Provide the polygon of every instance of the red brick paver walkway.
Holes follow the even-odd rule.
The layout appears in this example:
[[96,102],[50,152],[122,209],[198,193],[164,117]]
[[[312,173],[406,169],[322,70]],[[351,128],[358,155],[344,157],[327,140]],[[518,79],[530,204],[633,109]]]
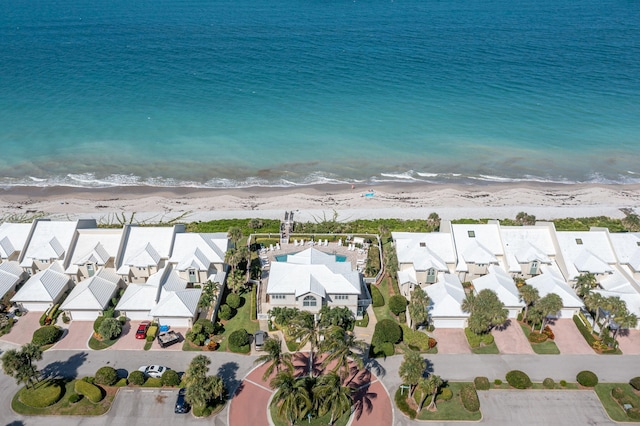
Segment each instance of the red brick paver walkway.
[[555,336],[554,340],[561,354],[594,354],[594,350],[588,345],[584,338],[580,333],[572,319],[557,319],[550,326]]
[[533,354],[534,352],[519,323],[513,319],[509,319],[503,327],[492,329],[491,333],[494,336],[495,342],[501,354]]
[[72,321],[63,337],[52,349],[77,350],[84,350],[88,349],[88,342],[93,333],[93,321]]
[[31,342],[34,331],[40,328],[39,320],[43,313],[44,312],[29,312],[19,317],[18,317],[10,332],[0,338],[0,340],[16,344],[21,345]]
[[434,330],[434,335],[437,341],[438,354],[469,354],[471,351],[464,333],[464,329],[452,328],[438,328]]

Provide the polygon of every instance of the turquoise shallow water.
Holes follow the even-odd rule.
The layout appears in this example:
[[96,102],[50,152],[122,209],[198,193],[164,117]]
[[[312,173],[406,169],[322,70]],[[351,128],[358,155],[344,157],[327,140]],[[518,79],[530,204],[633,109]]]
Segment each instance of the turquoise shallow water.
[[640,2],[547,0],[357,1],[259,0],[159,1],[16,0],[0,2],[0,184],[104,186],[123,184],[221,187],[365,181],[372,183],[391,180],[466,183],[506,181],[599,182],[640,182],[640,7]]

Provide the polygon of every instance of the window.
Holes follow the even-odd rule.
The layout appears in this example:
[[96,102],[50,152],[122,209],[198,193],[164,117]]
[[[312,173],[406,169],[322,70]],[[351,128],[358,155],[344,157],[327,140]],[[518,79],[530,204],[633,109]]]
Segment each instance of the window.
[[284,294],[273,294],[270,296],[272,300],[284,300],[286,297],[286,295]]
[[583,243],[582,239],[578,238],[576,238],[576,244],[580,245],[584,244]]
[[194,269],[190,269],[188,272],[189,278],[189,283],[195,283],[196,281],[196,272]]
[[426,243],[424,242],[420,242],[419,245],[421,247],[426,247]]
[[344,294],[338,294],[334,296],[335,301],[336,300],[348,300],[348,295]]
[[90,277],[94,276],[95,272],[94,264],[90,263],[88,265],[87,263],[87,268],[88,276]]
[[435,283],[436,281],[436,272],[435,268],[429,268],[427,271],[427,275],[426,279],[427,283]]
[[471,230],[469,230],[468,233],[468,237],[471,238],[475,238],[475,231]]
[[535,261],[535,260],[531,262],[530,275],[537,275],[538,273],[538,261]]
[[315,297],[311,296],[306,296],[303,300],[303,306],[306,307],[313,307],[317,306],[317,302]]

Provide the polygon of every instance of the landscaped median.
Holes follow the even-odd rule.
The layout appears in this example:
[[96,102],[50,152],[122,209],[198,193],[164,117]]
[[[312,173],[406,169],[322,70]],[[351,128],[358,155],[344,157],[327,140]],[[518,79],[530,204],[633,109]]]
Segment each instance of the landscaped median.
[[[524,334],[527,338],[533,350],[537,354],[561,354],[557,346],[553,340],[552,333],[550,336],[550,328],[546,327],[544,333],[533,332],[528,324],[519,323]],[[546,332],[548,328],[549,332]]]
[[[409,394],[409,385],[404,385],[396,390],[395,397],[396,406],[406,415],[413,419],[432,421],[444,420],[453,421],[476,421],[481,419],[480,407],[477,394],[473,383],[463,382],[448,382],[439,392],[436,397],[436,409],[429,409],[428,407],[431,402],[432,396],[425,397],[424,393],[418,388],[411,397]],[[418,412],[420,405],[422,401],[422,409]]]

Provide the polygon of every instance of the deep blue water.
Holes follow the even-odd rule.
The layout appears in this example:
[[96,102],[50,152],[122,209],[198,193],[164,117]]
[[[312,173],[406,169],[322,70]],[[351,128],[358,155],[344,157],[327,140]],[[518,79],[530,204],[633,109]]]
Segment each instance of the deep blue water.
[[93,185],[126,184],[220,186],[281,185],[322,182],[405,180],[460,182],[538,180],[566,182],[640,182],[640,3],[635,1],[503,0],[400,1],[302,0],[174,1],[0,0],[0,185],[39,184]]

